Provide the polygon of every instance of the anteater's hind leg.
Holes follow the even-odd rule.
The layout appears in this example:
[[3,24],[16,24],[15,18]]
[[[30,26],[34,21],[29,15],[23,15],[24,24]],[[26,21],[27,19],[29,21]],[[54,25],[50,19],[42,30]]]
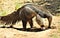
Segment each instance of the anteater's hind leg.
[[29,23],[31,27],[32,29],[33,27],[33,23],[32,18],[30,21],[29,19]]
[[13,26],[16,22],[17,21],[13,21],[10,25],[11,26],[6,28],[15,28]]
[[23,25],[23,29],[26,30],[26,28],[27,20],[22,20]]

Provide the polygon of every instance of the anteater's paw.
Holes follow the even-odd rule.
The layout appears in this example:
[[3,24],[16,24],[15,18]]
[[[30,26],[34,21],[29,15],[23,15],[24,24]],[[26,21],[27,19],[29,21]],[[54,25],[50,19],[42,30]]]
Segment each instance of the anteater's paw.
[[5,27],[8,28],[15,28],[12,26],[8,26],[10,27]]
[[51,26],[51,29],[55,29],[57,27],[55,26]]
[[53,29],[57,28],[55,27],[57,26],[52,26],[47,28]]

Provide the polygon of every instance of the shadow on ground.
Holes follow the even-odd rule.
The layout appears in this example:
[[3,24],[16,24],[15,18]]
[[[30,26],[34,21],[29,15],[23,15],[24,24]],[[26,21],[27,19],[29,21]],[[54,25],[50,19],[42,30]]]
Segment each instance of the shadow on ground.
[[[50,29],[55,29],[55,27],[51,28],[47,28],[43,29],[39,28],[26,28],[25,30],[22,28],[17,28],[13,27],[13,29],[16,29],[22,31],[33,32],[37,32],[44,31]],[[7,28],[7,29],[12,27],[0,27],[1,28]]]
[[13,28],[21,31],[33,32],[37,32],[44,31],[50,29],[50,28],[45,29],[37,28],[32,28],[34,29],[28,28],[25,30],[22,28]]

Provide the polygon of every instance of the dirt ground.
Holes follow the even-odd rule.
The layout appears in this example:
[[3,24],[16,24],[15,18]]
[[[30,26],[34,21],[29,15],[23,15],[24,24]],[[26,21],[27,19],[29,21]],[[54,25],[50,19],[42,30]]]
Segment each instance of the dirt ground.
[[[58,32],[59,27],[60,28],[59,24],[60,26],[60,16],[53,16],[53,20],[51,26],[57,27],[53,29],[47,29],[43,31],[40,30],[36,31],[32,30],[34,31],[30,31],[28,30],[29,31],[24,31],[20,29],[20,30],[15,29],[11,28],[0,28],[0,38],[60,38],[60,32]],[[20,21],[17,25],[17,22],[15,26],[14,24],[14,27],[22,28],[22,23]],[[35,19],[33,19],[34,27],[36,28],[40,28],[40,26],[36,23]],[[46,18],[44,21],[44,23],[47,27],[49,25],[47,24],[48,22]],[[29,27],[29,24],[27,24],[27,27]],[[55,35],[53,34],[57,34],[57,36]],[[35,30],[36,30],[36,29],[35,28]]]

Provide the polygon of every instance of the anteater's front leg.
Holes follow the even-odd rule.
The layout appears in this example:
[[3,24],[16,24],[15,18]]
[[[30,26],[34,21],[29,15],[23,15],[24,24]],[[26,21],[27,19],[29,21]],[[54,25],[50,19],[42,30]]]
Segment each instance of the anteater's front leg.
[[52,16],[50,16],[46,19],[48,19],[49,24],[48,28],[52,28],[50,26],[52,22]]

